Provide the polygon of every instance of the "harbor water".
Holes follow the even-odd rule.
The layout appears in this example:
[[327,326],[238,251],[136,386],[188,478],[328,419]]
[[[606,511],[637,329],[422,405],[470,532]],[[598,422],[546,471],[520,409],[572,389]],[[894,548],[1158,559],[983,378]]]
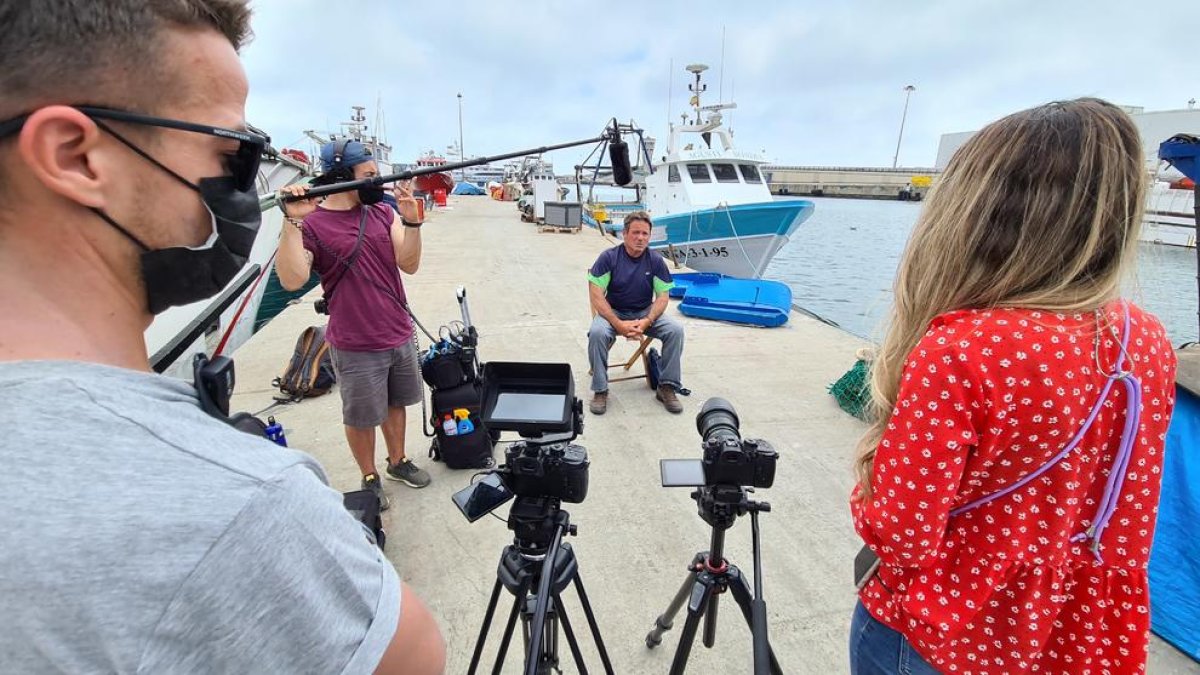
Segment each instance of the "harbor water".
[[[813,215],[774,258],[764,277],[785,282],[792,288],[794,303],[860,337],[879,340],[891,301],[891,288],[899,259],[921,208],[921,203],[827,198],[809,198],[817,204]],[[1192,249],[1141,243],[1135,279],[1128,283],[1124,294],[1160,318],[1167,329],[1173,345],[1198,340],[1196,264],[1196,252]]]

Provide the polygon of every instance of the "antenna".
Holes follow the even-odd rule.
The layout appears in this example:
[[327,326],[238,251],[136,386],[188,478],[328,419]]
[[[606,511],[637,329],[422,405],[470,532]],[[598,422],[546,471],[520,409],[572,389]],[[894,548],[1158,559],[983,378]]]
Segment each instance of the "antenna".
[[719,102],[723,102],[723,74],[724,68],[725,46],[726,28],[723,24],[722,29],[721,54],[721,59],[719,71]]
[[689,84],[689,90],[694,93],[689,103],[695,108],[696,117],[695,124],[701,124],[700,111],[701,104],[699,95],[707,90],[707,85],[701,85],[701,74],[709,68],[704,64],[691,64],[686,67],[686,70],[695,75],[695,84]]
[[385,141],[385,132],[382,126],[381,97],[381,91],[377,90],[377,97],[375,114],[374,127],[376,130],[375,136],[381,143]]
[[673,57],[670,61],[668,80],[668,99],[667,112],[668,128],[672,127],[671,119],[672,97],[673,73]]
[[[736,94],[736,78],[731,77],[731,102],[735,102]],[[733,109],[731,109],[729,115],[729,133],[732,138],[734,132],[733,127]]]

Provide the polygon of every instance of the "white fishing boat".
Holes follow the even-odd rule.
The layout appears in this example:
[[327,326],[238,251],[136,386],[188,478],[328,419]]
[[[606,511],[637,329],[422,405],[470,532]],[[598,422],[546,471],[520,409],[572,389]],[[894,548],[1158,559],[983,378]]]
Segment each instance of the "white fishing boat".
[[[774,256],[814,211],[814,202],[803,199],[778,199],[772,196],[760,169],[768,160],[757,153],[736,149],[730,130],[723,126],[722,111],[737,108],[734,102],[703,106],[699,97],[707,89],[700,79],[707,66],[691,64],[686,69],[695,76],[690,103],[694,117],[684,114],[681,125],[671,125],[666,154],[661,162],[645,175],[641,187],[644,206],[654,220],[650,245],[653,250],[695,269],[746,278],[760,278]],[[608,229],[618,229],[621,217],[640,203],[603,203]],[[595,209],[585,210],[585,219],[595,226],[607,226],[594,220]]]
[[1155,180],[1147,192],[1147,199],[1140,239],[1146,242],[1165,245],[1194,248],[1196,243],[1195,194],[1193,190],[1176,187],[1179,183],[1160,180]]
[[[453,175],[460,180],[484,188],[489,182],[503,182],[506,172],[505,165],[498,163],[487,163],[479,165],[456,170]],[[479,159],[477,156],[466,157],[463,153],[457,142],[447,146],[446,156],[456,163],[464,161]]]

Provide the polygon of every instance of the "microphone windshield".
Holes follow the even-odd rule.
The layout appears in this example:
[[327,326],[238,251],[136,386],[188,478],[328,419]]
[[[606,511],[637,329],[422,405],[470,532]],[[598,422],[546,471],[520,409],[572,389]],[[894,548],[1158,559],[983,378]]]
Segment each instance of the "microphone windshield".
[[633,179],[628,146],[624,141],[618,139],[609,143],[609,152],[613,175],[614,183],[620,186],[628,185]]

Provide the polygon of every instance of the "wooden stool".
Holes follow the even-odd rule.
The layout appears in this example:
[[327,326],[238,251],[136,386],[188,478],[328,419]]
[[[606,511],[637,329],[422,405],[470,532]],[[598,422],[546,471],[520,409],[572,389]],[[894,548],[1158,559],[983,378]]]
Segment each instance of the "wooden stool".
[[[606,367],[610,370],[619,368],[628,373],[632,370],[635,364],[640,360],[642,365],[641,374],[630,374],[608,379],[610,383],[630,380],[645,379],[649,387],[653,389],[654,385],[650,377],[650,363],[647,351],[654,337],[645,336],[639,340],[626,338],[630,342],[639,342],[638,346],[634,353],[625,362],[608,363]],[[589,367],[588,375],[593,375],[593,370]],[[593,310],[592,316],[593,320],[596,314]]]

